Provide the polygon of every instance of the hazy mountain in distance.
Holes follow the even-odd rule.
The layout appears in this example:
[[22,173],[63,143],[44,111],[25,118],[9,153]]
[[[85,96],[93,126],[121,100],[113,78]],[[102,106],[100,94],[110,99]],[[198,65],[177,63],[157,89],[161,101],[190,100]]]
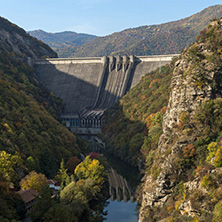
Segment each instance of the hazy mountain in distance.
[[88,42],[92,40],[98,36],[88,34],[76,33],[77,32],[67,31],[63,32],[53,33],[46,32],[42,30],[35,30],[33,31],[29,31],[28,33],[32,36],[42,41],[47,44],[54,50],[59,54],[60,50],[61,49],[69,47],[79,46]]
[[95,38],[91,41],[79,46],[72,46],[74,47],[67,46],[59,49],[58,53],[60,57],[82,57],[95,56],[114,55],[118,54],[123,55],[128,55],[132,54],[137,55],[148,55],[163,54],[180,53],[182,49],[183,49],[195,41],[195,37],[199,34],[200,31],[207,27],[211,19],[221,17],[222,15],[222,5],[216,5],[207,8],[198,13],[186,18],[180,20],[157,25],[143,26],[135,28],[128,29],[118,32],[112,34],[104,37],[99,37]]

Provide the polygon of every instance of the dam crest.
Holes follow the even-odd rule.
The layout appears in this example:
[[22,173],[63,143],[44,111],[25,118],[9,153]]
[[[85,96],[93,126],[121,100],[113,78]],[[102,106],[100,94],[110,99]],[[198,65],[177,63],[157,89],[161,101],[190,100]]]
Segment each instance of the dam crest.
[[55,58],[35,60],[34,65],[35,71],[40,82],[56,96],[61,98],[65,104],[65,108],[63,113],[62,118],[66,123],[66,125],[71,131],[81,135],[98,134],[101,128],[101,119],[105,110],[113,106],[121,97],[125,95],[127,91],[138,83],[143,75],[157,69],[161,70],[160,67],[169,63],[173,57],[178,56],[178,54],[171,55],[143,56],[114,56],[75,58]]

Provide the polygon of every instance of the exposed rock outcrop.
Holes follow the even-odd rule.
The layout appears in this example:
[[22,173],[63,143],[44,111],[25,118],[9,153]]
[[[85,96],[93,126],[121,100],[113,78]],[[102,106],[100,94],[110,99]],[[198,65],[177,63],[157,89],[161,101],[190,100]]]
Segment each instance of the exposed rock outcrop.
[[14,53],[10,56],[19,57],[28,57],[33,58],[52,57],[57,57],[57,55],[49,46],[26,33],[25,31],[14,24],[11,23],[7,20],[1,17],[0,18],[0,51],[8,52],[9,53]]
[[[153,166],[153,171],[160,172],[156,176],[152,174],[146,176],[142,197],[142,206],[140,210],[140,222],[148,221],[146,215],[147,207],[152,209],[153,206],[162,207],[174,191],[175,186],[180,182],[185,170],[179,166],[181,158],[181,155],[187,155],[184,151],[185,147],[188,147],[189,153],[188,155],[192,155],[192,144],[198,138],[200,129],[198,129],[194,118],[196,113],[196,109],[203,103],[216,97],[216,93],[218,90],[218,79],[222,73],[220,68],[215,60],[209,59],[213,57],[213,50],[206,42],[198,41],[184,51],[175,63],[175,66],[171,83],[171,91],[168,106],[163,121],[163,133],[160,138]],[[194,209],[190,200],[185,200],[179,204],[178,210],[182,215],[185,211],[187,215],[192,217],[200,215],[199,210]],[[199,181],[194,181],[186,185],[191,187],[196,183],[196,188],[200,187],[200,178]],[[214,26],[221,27],[221,21],[218,21],[211,23],[211,27]],[[189,127],[185,127],[188,122]]]

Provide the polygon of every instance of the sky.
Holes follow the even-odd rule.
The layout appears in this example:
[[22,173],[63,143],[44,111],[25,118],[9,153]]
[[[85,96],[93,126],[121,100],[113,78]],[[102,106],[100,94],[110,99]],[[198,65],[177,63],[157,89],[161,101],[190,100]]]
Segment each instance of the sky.
[[147,25],[159,24],[184,18],[196,13],[212,5],[222,4],[222,0],[142,0],[0,0],[0,16],[5,18],[26,30],[29,31],[40,29],[51,33],[66,31],[74,31],[78,33],[84,33],[93,34],[99,36],[103,36],[126,29]]

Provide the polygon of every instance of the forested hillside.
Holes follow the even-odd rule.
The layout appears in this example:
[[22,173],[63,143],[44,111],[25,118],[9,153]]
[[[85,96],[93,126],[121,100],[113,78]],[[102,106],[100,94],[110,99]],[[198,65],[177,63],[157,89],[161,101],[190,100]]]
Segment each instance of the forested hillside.
[[173,61],[172,63],[153,72],[147,74],[141,78],[140,82],[123,97],[118,104],[106,112],[104,117],[103,134],[108,146],[109,151],[113,153],[117,156],[133,165],[138,166],[139,163],[146,158],[147,152],[150,147],[156,148],[160,134],[162,133],[162,117],[165,112],[167,103],[169,97],[171,77],[172,77]]
[[153,162],[147,170],[147,174],[145,178],[145,182],[143,186],[142,207],[140,211],[140,221],[152,221],[156,220],[177,221],[221,221],[222,215],[221,207],[222,201],[221,189],[222,187],[222,154],[221,149],[222,111],[221,107],[222,103],[221,71],[222,63],[222,19],[218,19],[211,22],[207,29],[204,29],[196,39],[196,42],[183,51],[175,63],[171,83],[171,90],[168,105],[163,120],[163,133],[159,139],[158,146],[153,157]]
[[[102,193],[104,184],[106,179],[106,174],[104,166],[100,164],[99,160],[92,160],[88,157],[81,163],[80,152],[85,154],[84,150],[85,146],[84,142],[76,138],[60,121],[60,116],[63,109],[62,101],[56,97],[42,86],[37,80],[32,66],[28,65],[28,57],[37,58],[56,56],[55,52],[43,43],[25,33],[25,31],[1,17],[0,22],[0,71],[0,221],[5,222],[16,222],[23,221],[25,218],[34,222],[62,221],[67,222],[75,222],[79,221],[86,222],[103,221],[103,210],[106,203],[106,196]],[[56,195],[50,190],[47,179],[54,178],[57,183],[57,188],[61,184],[59,193]],[[35,192],[33,201],[30,193],[30,189]],[[101,162],[106,160],[100,156]],[[35,201],[29,212],[28,209]]]
[[34,76],[33,69],[22,62],[11,59],[7,53],[1,53],[0,60],[0,87],[1,91],[0,98],[0,116],[1,120],[0,135],[0,149],[13,154],[17,152],[21,155],[26,165],[31,165],[30,167],[34,170],[42,172],[48,176],[52,176],[56,173],[62,158],[67,159],[74,154],[77,154],[77,147],[75,137],[63,126],[58,121],[59,115],[62,109],[62,102],[53,96],[45,89],[40,87]]
[[56,55],[48,46],[27,35],[25,31],[1,17],[0,22],[0,37],[1,41],[0,56],[0,116],[1,120],[0,135],[0,149],[12,154],[18,153],[24,161],[25,166],[31,165],[30,167],[34,170],[40,171],[44,173],[48,176],[52,176],[56,173],[62,158],[67,159],[74,154],[78,154],[75,136],[59,123],[58,120],[62,110],[62,102],[39,84],[36,79],[33,68],[27,65],[26,61],[28,56],[36,58],[52,56]]
[[[110,146],[110,152],[133,164],[139,164],[141,157],[145,162],[145,173],[144,182],[141,188],[140,222],[155,221],[221,221],[222,216],[221,211],[222,197],[221,193],[222,183],[222,161],[221,148],[222,112],[221,108],[222,102],[221,94],[222,90],[221,84],[222,50],[222,20],[218,19],[211,22],[209,26],[198,34],[195,43],[183,51],[181,55],[170,64],[155,72],[146,75],[141,82],[124,97],[116,107],[106,113],[107,124],[103,132],[104,137]],[[123,156],[121,152],[125,152]]]
[[57,55],[49,46],[42,42],[41,42],[35,38],[32,37],[28,34],[21,28],[16,25],[11,23],[7,20],[4,18],[0,17],[0,50],[4,52],[10,53],[10,57],[16,56],[26,58],[28,57],[33,58],[55,57],[57,57]]
[[135,28],[127,29],[120,32],[116,32],[110,35],[103,37],[98,37],[89,42],[79,46],[69,47],[63,47],[58,50],[59,57],[80,57],[99,56],[118,55],[116,54],[125,55],[147,55],[170,54],[180,53],[181,50],[188,46],[195,41],[196,35],[209,24],[210,20],[214,18],[218,18],[222,16],[222,5],[216,5],[205,9],[198,13],[186,18],[180,20],[162,24],[157,25],[143,26]]

